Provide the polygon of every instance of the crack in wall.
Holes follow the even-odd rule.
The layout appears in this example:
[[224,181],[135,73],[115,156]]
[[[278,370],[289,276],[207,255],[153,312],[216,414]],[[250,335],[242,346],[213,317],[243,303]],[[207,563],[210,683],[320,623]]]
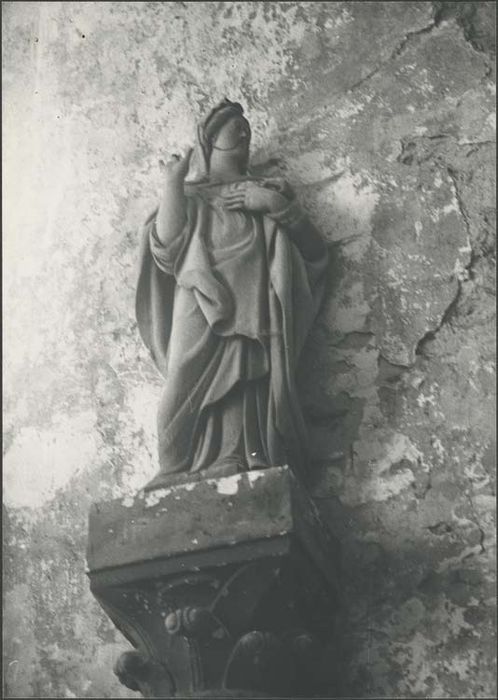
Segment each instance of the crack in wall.
[[[487,552],[484,545],[485,539],[485,533],[479,521],[479,517],[475,507],[471,493],[468,490],[466,493],[466,497],[469,503],[470,508],[473,517],[473,521],[477,528],[480,534],[479,544],[481,548],[481,553]],[[470,489],[473,491],[473,485],[470,479],[469,480]]]
[[430,23],[420,29],[409,32],[402,38],[392,51],[390,55],[386,60],[381,62],[366,75],[354,83],[346,90],[346,94],[349,94],[369,80],[381,71],[389,63],[402,55],[413,38],[430,32],[437,26],[435,19],[432,19]]
[[468,263],[464,267],[469,279],[475,279],[474,268],[476,263],[484,254],[478,252],[472,244],[472,238],[470,217],[463,200],[458,184],[457,175],[457,171],[450,166],[447,166],[447,171],[452,183],[459,210],[465,225],[470,247],[470,258]]
[[[437,154],[435,150],[430,150],[424,154],[417,154],[417,144],[426,142],[444,139],[455,139],[449,134],[440,133],[424,137],[412,137],[408,139],[401,139],[401,151],[397,161],[409,166],[415,161],[418,165],[431,160],[437,162],[447,173],[450,179],[458,210],[464,224],[470,248],[469,260],[463,267],[463,275],[456,277],[457,285],[456,293],[443,313],[440,321],[435,327],[428,330],[417,343],[415,350],[415,356],[424,355],[427,343],[433,341],[442,327],[450,323],[453,318],[458,314],[459,303],[463,294],[463,283],[465,279],[474,279],[473,267],[480,256],[472,244],[472,238],[470,217],[463,200],[458,183],[458,173],[456,169],[447,163],[441,154]],[[466,144],[454,143],[455,147],[462,147]]]
[[470,241],[471,235],[470,220],[461,196],[460,190],[459,190],[457,182],[457,171],[451,166],[447,165],[446,168],[449,176],[452,182],[454,192],[457,202],[460,213],[464,222],[467,233]]
[[[463,2],[459,3],[445,2],[433,2],[433,18],[429,24],[419,29],[407,33],[394,48],[388,58],[381,62],[364,76],[350,86],[344,93],[349,94],[379,73],[389,63],[402,55],[414,38],[424,34],[428,34],[441,25],[443,21],[453,18],[462,30],[465,41],[470,44],[475,51],[488,56],[488,52],[476,38],[475,22],[476,14],[476,7],[468,8],[466,12],[459,12],[457,8],[451,8],[447,6],[460,5],[472,6],[474,3]],[[490,76],[493,70],[492,65],[485,61],[485,69],[484,79]]]
[[[484,140],[482,141],[461,141],[456,144],[457,149],[458,148],[472,146],[478,147],[488,145],[496,145],[496,140]],[[471,150],[469,154],[476,151]]]
[[434,328],[427,331],[418,342],[415,349],[415,356],[425,356],[425,347],[427,343],[434,340],[442,327],[450,323],[452,318],[456,315],[458,304],[462,295],[462,284],[460,280],[456,280],[458,284],[456,294],[444,312],[438,325]]

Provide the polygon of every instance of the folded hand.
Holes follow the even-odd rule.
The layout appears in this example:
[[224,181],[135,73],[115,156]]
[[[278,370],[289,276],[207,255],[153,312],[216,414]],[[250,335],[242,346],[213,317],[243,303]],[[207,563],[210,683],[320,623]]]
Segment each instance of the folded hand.
[[294,191],[290,185],[284,178],[280,177],[276,177],[272,178],[266,178],[262,181],[262,185],[267,188],[275,190],[281,194],[289,200],[294,199],[295,195]]
[[255,182],[250,182],[234,183],[223,197],[226,209],[233,210],[244,209],[250,211],[254,211],[266,213],[279,210],[286,205],[287,199],[276,191],[262,186]]

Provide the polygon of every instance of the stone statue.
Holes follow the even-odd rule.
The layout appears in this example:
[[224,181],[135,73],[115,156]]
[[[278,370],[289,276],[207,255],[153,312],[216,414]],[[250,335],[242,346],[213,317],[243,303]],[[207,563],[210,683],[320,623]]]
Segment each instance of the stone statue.
[[338,543],[325,528],[303,482],[307,467],[307,438],[294,375],[303,345],[320,303],[327,260],[326,246],[300,207],[289,185],[279,178],[255,177],[248,169],[251,131],[240,104],[225,100],[215,107],[199,127],[195,148],[162,164],[164,188],[159,206],[144,224],[136,307],[140,333],[165,381],[158,417],[160,471],[130,503],[122,498],[94,505],[90,514],[87,560],[92,592],[110,618],[135,649],[120,656],[114,670],[124,686],[153,698],[210,698],[325,697],[329,651],[343,605],[340,591]]
[[[158,414],[159,473],[145,488],[149,490],[190,478],[201,471],[204,476],[220,476],[287,463],[298,473],[307,469],[306,430],[296,391],[294,374],[303,344],[320,304],[327,258],[327,247],[300,207],[289,185],[282,180],[253,177],[248,169],[251,131],[240,104],[225,99],[212,110],[198,129],[197,146],[182,157],[176,155],[163,165],[164,189],[159,206],[144,224],[136,307],[139,331],[166,383]],[[199,170],[194,179],[187,177],[195,164]]]

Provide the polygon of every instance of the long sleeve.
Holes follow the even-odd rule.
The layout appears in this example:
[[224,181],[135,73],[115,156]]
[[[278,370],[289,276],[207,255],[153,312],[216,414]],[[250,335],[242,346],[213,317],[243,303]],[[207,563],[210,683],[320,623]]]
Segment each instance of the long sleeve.
[[268,215],[285,230],[287,231],[291,239],[295,244],[305,259],[312,261],[322,258],[327,255],[327,248],[322,238],[296,199],[292,199],[282,210],[272,213]]
[[194,225],[195,211],[194,204],[190,196],[187,200],[187,220],[181,233],[176,236],[167,244],[162,243],[157,232],[156,225],[157,209],[149,219],[149,244],[151,254],[156,264],[161,270],[167,274],[174,275],[177,263],[184,249]]

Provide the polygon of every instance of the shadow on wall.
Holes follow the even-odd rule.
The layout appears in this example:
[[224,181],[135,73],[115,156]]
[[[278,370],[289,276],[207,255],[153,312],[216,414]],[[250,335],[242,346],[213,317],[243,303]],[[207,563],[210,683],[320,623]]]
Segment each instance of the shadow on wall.
[[[331,696],[357,697],[390,696],[393,688],[404,689],[404,696],[413,697],[412,692],[438,697],[444,686],[455,696],[468,692],[475,666],[472,653],[477,625],[484,670],[479,692],[485,694],[494,672],[485,663],[494,646],[495,626],[487,609],[494,597],[494,542],[488,546],[494,499],[492,429],[485,424],[473,429],[472,419],[461,425],[460,402],[466,402],[466,375],[456,377],[461,370],[454,353],[467,352],[471,362],[481,362],[492,346],[489,326],[475,344],[474,329],[489,324],[491,299],[484,290],[490,283],[495,255],[490,236],[493,214],[477,194],[486,172],[492,181],[492,164],[471,146],[465,154],[467,172],[459,163],[459,184],[474,183],[466,193],[476,239],[469,277],[457,291],[439,327],[426,333],[417,344],[414,363],[408,366],[390,362],[384,357],[368,324],[338,338],[331,317],[335,299],[345,297],[342,290],[353,267],[342,253],[341,244],[331,245],[330,276],[325,301],[303,353],[299,373],[300,394],[310,432],[313,461],[309,486],[322,515],[342,544],[345,604],[335,645],[328,650],[325,662]],[[433,159],[448,157],[447,146],[439,146]],[[483,411],[490,410],[487,391],[483,388]],[[421,663],[427,671],[418,681]],[[416,157],[423,161],[425,152]]]
[[311,463],[307,483],[322,516],[341,543],[343,556],[340,565],[344,585],[342,605],[335,620],[331,621],[332,642],[324,651],[322,666],[323,680],[331,697],[348,696],[351,691],[347,669],[357,652],[351,621],[352,611],[351,583],[365,566],[364,555],[351,541],[351,535],[356,529],[356,517],[354,511],[342,505],[339,496],[330,496],[331,492],[340,494],[345,471],[352,466],[354,445],[364,416],[366,398],[354,395],[354,375],[347,385],[336,380],[340,375],[355,374],[353,358],[374,341],[370,332],[353,332],[339,339],[331,331],[328,307],[347,278],[348,264],[341,252],[341,243],[329,245],[329,267],[323,303],[301,357],[297,377],[305,419],[309,428]]

